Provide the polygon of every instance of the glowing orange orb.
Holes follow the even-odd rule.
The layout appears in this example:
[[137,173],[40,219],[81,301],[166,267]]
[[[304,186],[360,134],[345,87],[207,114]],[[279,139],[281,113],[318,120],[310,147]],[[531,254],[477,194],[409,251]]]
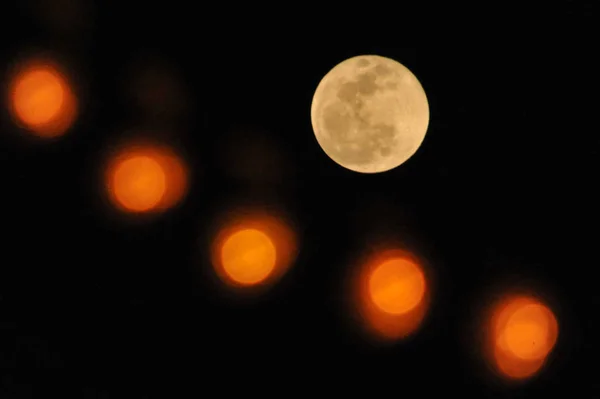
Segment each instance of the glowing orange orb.
[[523,306],[515,311],[509,318],[499,339],[499,345],[505,345],[511,353],[520,358],[528,360],[541,358],[546,356],[550,350],[552,345],[550,334],[550,323],[554,322],[553,316],[545,306],[538,304],[530,304]]
[[134,156],[121,162],[117,167],[113,178],[114,190],[115,195],[119,202],[126,208],[132,211],[142,212],[153,208],[159,203],[166,190],[166,178],[165,173],[160,164],[155,160],[147,156]]
[[217,227],[218,231],[212,243],[211,254],[211,259],[214,270],[219,278],[231,288],[239,288],[253,292],[269,286],[283,276],[291,265],[296,255],[297,246],[295,233],[290,226],[282,217],[256,210],[244,209],[231,211],[220,220]]
[[423,268],[415,256],[405,251],[395,249],[381,251],[368,259],[360,268],[356,277],[355,294],[358,309],[367,331],[376,339],[394,340],[405,337],[415,332],[421,324],[427,312],[429,300],[426,275]]
[[536,373],[544,364],[546,358],[552,350],[556,342],[558,334],[558,323],[552,311],[544,304],[532,297],[526,296],[514,296],[506,299],[495,307],[491,322],[491,333],[490,341],[492,356],[498,370],[507,377],[514,379],[521,379],[529,377]]
[[403,258],[396,258],[387,261],[378,266],[371,275],[369,282],[371,297],[374,303],[382,310],[388,313],[395,314],[403,314],[415,308],[421,300],[425,291],[425,280],[422,272],[415,264],[408,260]]
[[167,148],[147,145],[148,146],[133,146],[126,148],[111,160],[107,173],[107,187],[113,204],[123,211],[138,213],[164,210],[171,207],[181,199],[186,191],[187,183],[186,172],[180,159]]
[[224,242],[221,252],[223,267],[228,276],[235,281],[241,284],[255,284],[265,279],[274,269],[276,262],[276,249],[272,241],[266,234],[259,230],[253,229],[244,229],[233,234]]
[[13,78],[10,91],[12,112],[16,120],[37,136],[49,138],[63,135],[72,124],[76,115],[76,102],[75,97],[68,83],[62,74],[54,67],[46,63],[38,62],[31,64],[24,68]]
[[26,123],[33,125],[38,125],[46,123],[54,117],[60,110],[63,103],[64,94],[63,83],[60,78],[47,69],[38,69],[30,72],[21,78],[16,85],[14,95],[15,108],[20,118]]

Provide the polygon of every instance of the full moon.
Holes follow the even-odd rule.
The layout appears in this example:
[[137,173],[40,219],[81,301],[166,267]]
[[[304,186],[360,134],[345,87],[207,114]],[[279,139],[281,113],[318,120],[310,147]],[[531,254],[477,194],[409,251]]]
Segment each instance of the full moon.
[[362,173],[378,173],[388,171],[402,164],[415,154],[423,141],[429,124],[429,105],[423,88],[413,73],[399,62],[385,57],[373,55],[364,55],[350,58],[338,64],[326,74],[320,82],[314,94],[311,109],[311,120],[314,133],[319,144],[324,151],[333,161],[350,170]]

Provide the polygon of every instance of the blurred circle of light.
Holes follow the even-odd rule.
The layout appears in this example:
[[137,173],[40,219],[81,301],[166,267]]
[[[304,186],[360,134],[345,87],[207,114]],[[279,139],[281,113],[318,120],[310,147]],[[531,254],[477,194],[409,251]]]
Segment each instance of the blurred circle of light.
[[487,359],[502,376],[514,380],[522,380],[533,376],[543,367],[548,356],[555,346],[558,335],[558,322],[552,311],[543,303],[532,296],[526,295],[507,295],[493,307],[488,322],[485,352]]
[[164,194],[166,189],[166,178],[165,173],[159,163],[151,157],[135,155],[124,160],[116,166],[113,183],[115,198],[126,208],[133,211],[145,211],[152,208],[160,201]]
[[49,61],[35,60],[22,64],[12,78],[9,90],[9,102],[12,115],[17,124],[25,128],[34,135],[43,138],[54,138],[63,135],[72,126],[77,114],[77,101],[70,84],[65,76],[56,65]]
[[271,240],[266,234],[259,230],[255,229],[243,229],[234,233],[226,239],[221,250],[221,260],[224,270],[230,278],[240,284],[248,285],[258,283],[268,277],[275,267],[276,257],[276,249]]
[[426,274],[423,266],[413,254],[400,249],[391,249],[381,251],[370,257],[362,264],[355,279],[354,292],[355,300],[363,325],[373,338],[391,341],[407,337],[415,333],[423,322],[429,307],[430,298]]
[[105,174],[105,182],[108,194],[112,204],[122,211],[132,213],[161,212],[171,208],[181,201],[187,191],[188,181],[187,171],[180,157],[170,148],[156,144],[142,143],[130,143],[122,148],[110,158]]
[[375,305],[385,312],[398,315],[406,313],[415,308],[422,299],[425,291],[425,283],[424,276],[419,267],[409,260],[404,258],[393,258],[382,263],[373,270],[369,279],[369,287],[370,295]]
[[228,213],[226,217],[220,221],[217,233],[212,242],[211,255],[211,261],[214,271],[221,281],[231,288],[251,289],[271,286],[285,274],[295,259],[297,248],[296,235],[287,222],[281,216],[270,213],[246,209]]

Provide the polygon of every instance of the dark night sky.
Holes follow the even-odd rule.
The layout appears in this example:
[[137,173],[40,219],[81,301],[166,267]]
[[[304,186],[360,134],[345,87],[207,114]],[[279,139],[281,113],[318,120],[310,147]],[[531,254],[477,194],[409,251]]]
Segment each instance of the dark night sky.
[[[476,397],[536,397],[579,390],[584,398],[600,395],[596,372],[599,297],[596,284],[598,139],[592,59],[596,56],[591,34],[593,11],[573,2],[511,22],[509,10],[487,13],[496,23],[481,21],[473,29],[457,22],[444,27],[429,19],[427,28],[411,36],[382,23],[346,34],[343,28],[285,11],[251,9],[232,17],[192,5],[129,7],[101,2],[77,14],[77,26],[60,30],[24,2],[1,11],[13,27],[1,62],[5,71],[25,51],[48,50],[69,66],[81,95],[82,114],[70,134],[57,142],[41,144],[24,139],[3,110],[0,155],[2,187],[0,218],[4,235],[0,265],[0,364],[5,397],[50,397],[50,392],[73,393],[74,397],[107,398],[183,397],[177,391],[211,395],[215,388],[284,394],[307,386],[316,394],[325,388],[358,393],[359,386],[428,396],[439,391]],[[430,102],[431,121],[423,147],[404,166],[380,175],[361,175],[345,170],[326,157],[316,143],[310,123],[310,101],[320,78],[335,64],[354,55],[372,53],[394,58],[412,70],[422,83]],[[351,263],[376,235],[391,232],[429,260],[438,282],[429,318],[418,335],[409,341],[381,349],[367,346],[344,324],[340,287]],[[264,297],[249,302],[229,301],[216,294],[212,281],[200,272],[208,267],[205,245],[213,218],[229,206],[248,203],[282,206],[292,218],[301,243],[299,258],[285,279]],[[500,283],[526,283],[550,296],[562,329],[552,362],[540,377],[512,391],[490,381],[473,356],[467,328],[487,292]],[[181,150],[194,170],[192,188],[183,205],[157,218],[137,222],[111,216],[100,196],[97,174],[102,154],[124,131],[151,129]],[[182,85],[186,105],[174,121],[144,115],[124,90],[132,71],[156,61],[171,68]],[[242,154],[261,138],[272,143],[282,163],[267,163],[265,183],[251,183],[230,172],[223,148],[231,144]]]

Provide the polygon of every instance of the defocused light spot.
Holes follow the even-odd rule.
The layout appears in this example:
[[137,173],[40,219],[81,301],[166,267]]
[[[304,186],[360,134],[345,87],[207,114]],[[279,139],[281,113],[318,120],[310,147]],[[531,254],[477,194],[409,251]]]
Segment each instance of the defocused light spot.
[[375,255],[362,265],[356,281],[356,301],[360,315],[368,331],[374,334],[374,337],[389,340],[393,340],[405,337],[415,332],[421,324],[427,312],[429,301],[426,276],[422,267],[414,256],[406,251],[398,250],[386,250]]
[[22,125],[37,136],[49,138],[59,136],[65,133],[72,124],[76,115],[76,102],[75,97],[67,81],[57,68],[42,62],[29,64],[20,70],[13,79],[10,91],[12,112],[18,124]]
[[161,199],[165,192],[166,186],[166,179],[165,174],[160,165],[157,161],[147,156],[134,156],[123,161],[118,165],[113,178],[114,192],[117,199],[125,208],[134,211],[142,212],[153,208]]
[[297,248],[295,234],[288,224],[280,217],[261,212],[244,210],[239,212],[232,212],[218,223],[218,231],[213,241],[211,250],[213,267],[219,278],[230,287],[237,287],[246,289],[270,285],[283,276],[294,260]]
[[553,316],[546,307],[539,304],[531,304],[523,306],[515,311],[509,318],[498,340],[500,345],[505,345],[510,352],[519,358],[528,360],[541,358],[547,355],[552,345],[550,334],[550,323],[553,322]]
[[376,267],[371,276],[369,282],[370,291],[372,299],[379,308],[384,311],[393,314],[403,314],[415,308],[419,303],[424,295],[425,287],[425,283],[423,274],[419,268],[409,260],[402,258],[395,258],[387,261]]
[[15,104],[15,108],[20,118],[25,122],[32,125],[38,125],[46,123],[54,117],[60,110],[63,103],[64,93],[63,84],[57,76],[47,69],[40,69],[31,71],[20,79],[16,85],[14,94]]
[[513,296],[506,298],[494,307],[491,319],[490,334],[488,338],[490,347],[488,351],[497,369],[506,377],[513,379],[522,379],[530,377],[540,370],[544,364],[547,357],[552,350],[556,342],[558,334],[558,322],[550,309],[535,298],[527,296]]
[[106,173],[107,187],[110,198],[115,206],[124,211],[136,213],[167,210],[181,200],[187,188],[187,174],[182,162],[169,148],[152,145],[133,145],[124,149],[111,159]]
[[222,262],[225,271],[232,279],[241,284],[255,284],[265,279],[273,270],[276,260],[276,250],[271,240],[267,235],[260,231],[255,229],[244,229],[233,234],[225,241],[221,253]]

